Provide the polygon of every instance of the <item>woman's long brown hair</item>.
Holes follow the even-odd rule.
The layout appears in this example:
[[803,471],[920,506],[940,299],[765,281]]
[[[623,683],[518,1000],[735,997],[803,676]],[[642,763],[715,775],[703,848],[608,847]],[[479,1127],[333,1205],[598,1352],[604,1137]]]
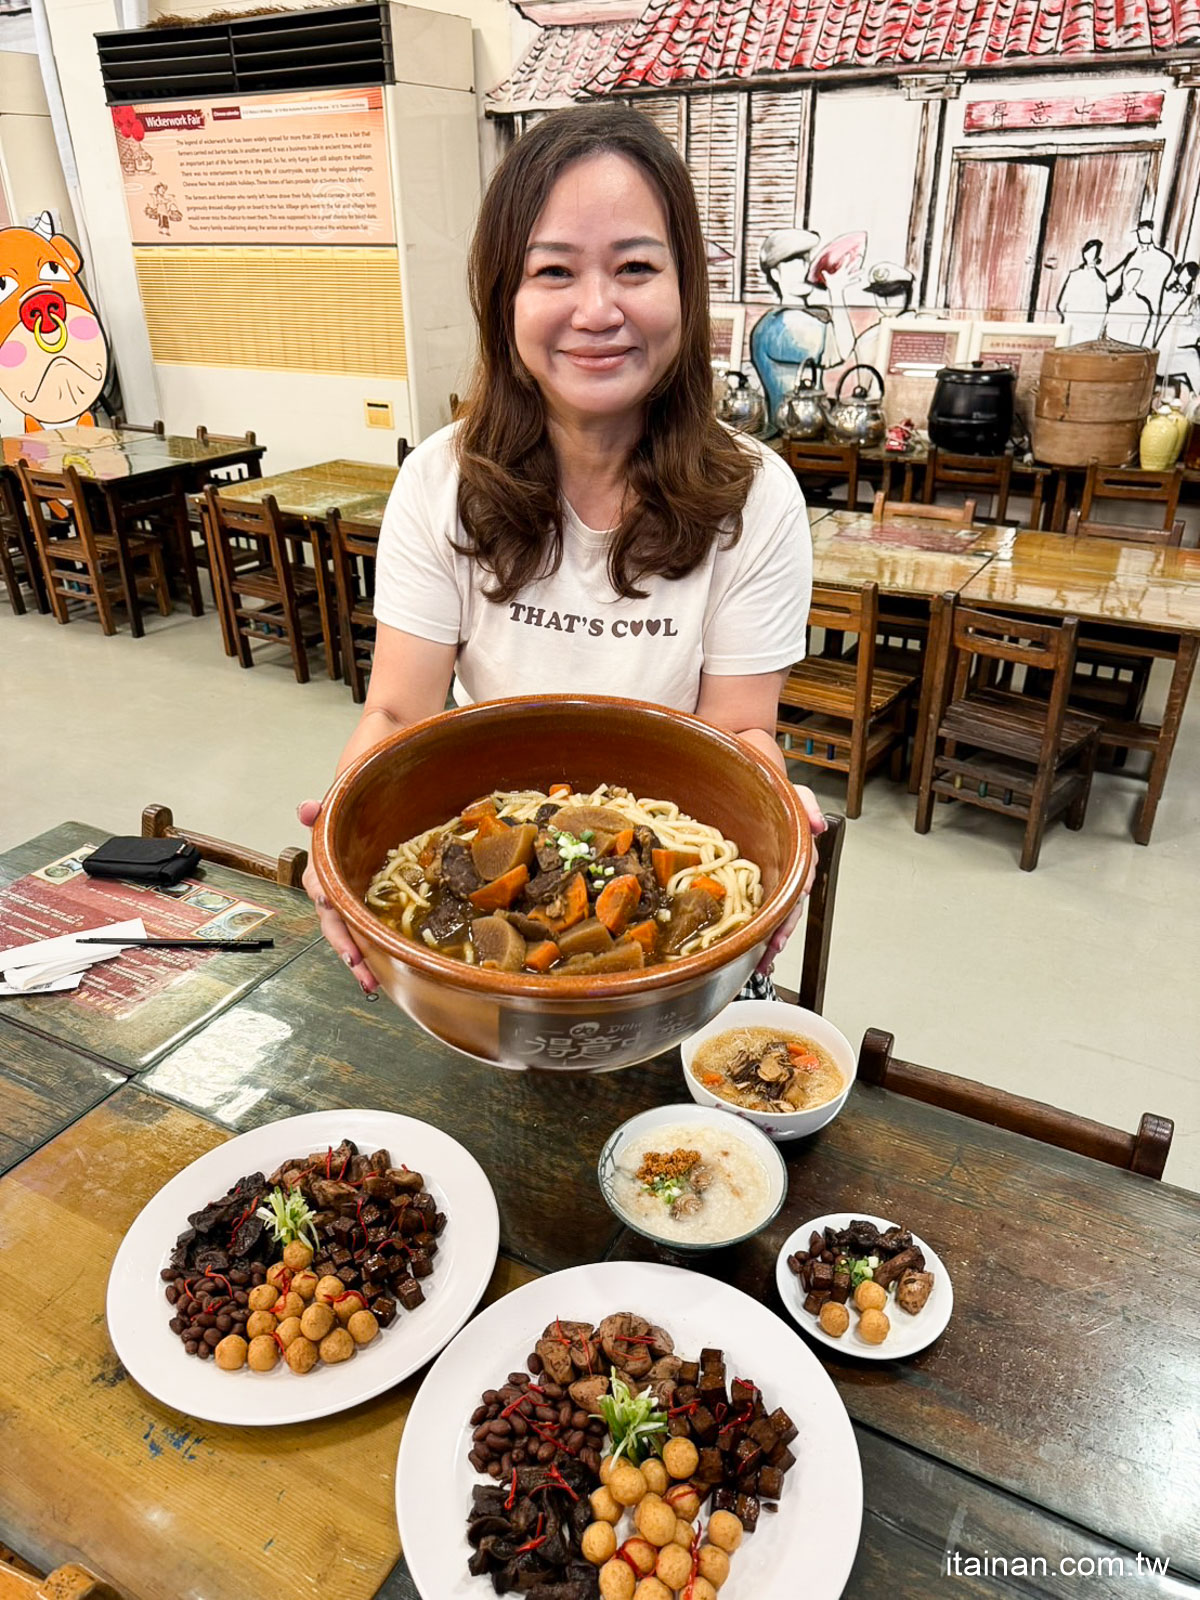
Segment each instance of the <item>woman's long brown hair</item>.
[[628,108],[597,105],[554,112],[540,121],[513,146],[495,173],[484,198],[469,258],[469,284],[481,345],[457,442],[460,477],[458,506],[467,541],[461,548],[492,574],[485,593],[496,602],[508,602],[533,580],[557,570],[562,554],[562,516],[557,464],[547,431],[543,397],[515,351],[514,300],[524,275],[527,241],[557,179],[572,162],[600,153],[618,153],[637,163],[662,198],[680,290],[682,320],[679,353],[647,401],[644,431],[627,464],[628,509],[613,535],[608,569],[614,591],[626,598],[642,598],[637,582],[651,575],[680,579],[702,563],[718,536],[736,542],[756,462],[713,415],[706,248],[689,175],[681,157],[651,121]]

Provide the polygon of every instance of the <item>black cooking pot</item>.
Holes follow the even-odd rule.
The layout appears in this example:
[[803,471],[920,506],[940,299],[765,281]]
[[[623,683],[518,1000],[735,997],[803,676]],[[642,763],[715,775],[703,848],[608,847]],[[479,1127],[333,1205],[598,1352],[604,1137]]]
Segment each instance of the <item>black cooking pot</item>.
[[928,417],[928,433],[933,444],[952,453],[992,456],[1003,454],[1008,443],[1012,427],[1015,372],[1011,367],[986,365],[976,360],[969,365],[944,367],[938,371],[936,386]]

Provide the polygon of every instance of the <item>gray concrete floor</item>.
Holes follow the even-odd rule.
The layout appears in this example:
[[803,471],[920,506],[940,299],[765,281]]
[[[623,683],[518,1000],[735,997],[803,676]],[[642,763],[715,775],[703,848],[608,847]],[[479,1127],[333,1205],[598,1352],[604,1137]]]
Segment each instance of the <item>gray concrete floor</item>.
[[[856,1043],[869,1025],[892,1031],[903,1056],[1132,1129],[1145,1109],[1174,1118],[1177,1128],[1166,1177],[1200,1190],[1200,981],[1200,693],[1193,695],[1150,847],[1134,845],[1128,827],[1143,786],[1129,777],[1099,775],[1084,831],[1049,830],[1035,874],[1018,871],[1019,831],[1014,824],[967,806],[938,806],[929,836],[913,833],[913,799],[881,774],[868,783],[863,816],[847,828],[825,1012]],[[64,627],[36,613],[17,618],[0,606],[0,849],[72,818],[112,832],[137,832],[142,807],[153,800],[173,806],[178,824],[272,851],[305,838],[293,812],[299,799],[322,794],[357,714],[345,687],[321,677],[297,686],[281,651],[261,655],[250,672],[224,657],[215,616],[148,618],[146,638],[134,641],[126,627],[110,639],[86,619]],[[815,772],[809,780],[830,810],[845,803],[841,781]],[[784,982],[797,966],[794,948],[780,962]]]

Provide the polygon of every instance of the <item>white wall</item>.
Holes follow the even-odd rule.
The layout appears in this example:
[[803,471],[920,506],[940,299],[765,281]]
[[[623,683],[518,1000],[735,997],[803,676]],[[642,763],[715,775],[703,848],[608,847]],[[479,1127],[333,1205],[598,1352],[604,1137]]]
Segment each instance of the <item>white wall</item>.
[[79,178],[90,255],[85,264],[88,284],[110,339],[129,417],[151,420],[160,414],[160,403],[132,257],[123,184],[110,112],[104,98],[95,35],[119,27],[115,0],[46,0],[47,16]]
[[59,158],[37,55],[24,52],[0,50],[0,162],[10,217],[15,224],[25,222],[49,208],[62,231],[73,237],[74,219]]
[[827,241],[842,233],[864,229],[868,235],[865,264],[883,260],[904,264],[922,104],[908,100],[895,89],[824,90],[817,96],[814,123],[810,226]]

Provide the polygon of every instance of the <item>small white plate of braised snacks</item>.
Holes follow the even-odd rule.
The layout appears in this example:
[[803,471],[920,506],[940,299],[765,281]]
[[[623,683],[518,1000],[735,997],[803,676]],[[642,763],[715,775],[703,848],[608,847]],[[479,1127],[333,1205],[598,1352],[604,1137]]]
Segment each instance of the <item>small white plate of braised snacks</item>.
[[129,1375],[156,1398],[191,1417],[237,1425],[279,1425],[313,1420],[358,1405],[397,1384],[436,1355],[466,1321],[489,1281],[498,1252],[499,1214],[489,1181],[474,1157],[446,1133],[415,1118],[371,1110],[347,1110],[295,1116],[263,1126],[209,1151],[170,1180],[144,1207],[122,1241],[109,1276],[106,1310],[110,1338]]
[[927,1243],[902,1225],[869,1214],[844,1212],[823,1216],[802,1225],[785,1240],[776,1261],[776,1282],[785,1307],[804,1332],[833,1349],[863,1359],[892,1360],[910,1356],[936,1340],[948,1325],[953,1309],[953,1289],[944,1264]]
[[559,1600],[714,1600],[773,1600],[802,1590],[805,1600],[838,1600],[852,1567],[861,1530],[862,1484],[856,1439],[843,1403],[821,1364],[783,1320],[733,1287],[695,1272],[653,1263],[606,1262],[562,1271],[520,1286],[474,1318],[443,1353],[414,1398],[401,1441],[396,1476],[397,1519],[413,1583],[430,1600],[480,1600],[499,1592]]

